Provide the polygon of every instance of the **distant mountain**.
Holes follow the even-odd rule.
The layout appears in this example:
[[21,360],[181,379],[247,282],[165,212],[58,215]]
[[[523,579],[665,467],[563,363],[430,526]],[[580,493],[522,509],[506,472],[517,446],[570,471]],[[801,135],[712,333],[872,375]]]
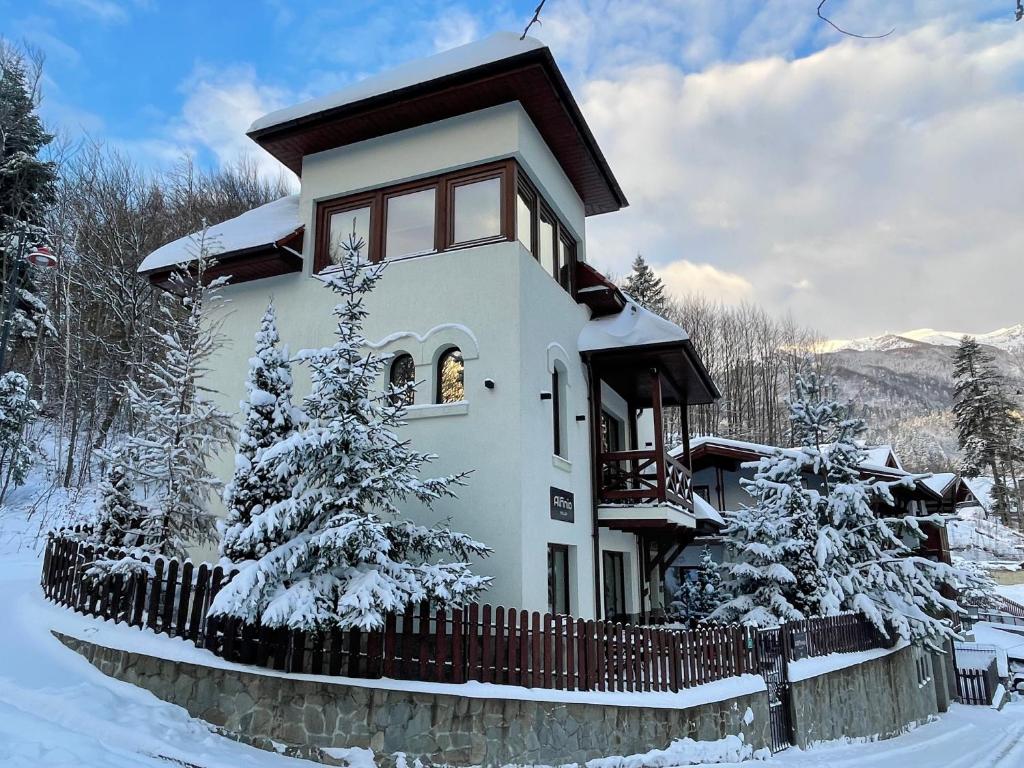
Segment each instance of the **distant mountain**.
[[[821,346],[841,394],[855,403],[869,425],[869,441],[894,444],[907,469],[939,471],[956,468],[957,444],[950,410],[953,396],[952,363],[954,350],[963,333],[920,329],[901,333],[889,333],[867,338],[826,342]],[[979,342],[987,346],[1015,392],[1024,392],[1024,328],[1024,324],[975,336]]]
[[[944,347],[956,346],[965,334],[961,332],[947,331],[938,331],[928,328],[896,333],[886,333],[876,336],[853,339],[840,339],[825,341],[820,345],[823,352],[834,352],[846,350],[861,351],[885,351],[893,349],[910,348],[920,344]],[[974,335],[979,343],[1006,351],[1024,351],[1024,323],[987,333]]]

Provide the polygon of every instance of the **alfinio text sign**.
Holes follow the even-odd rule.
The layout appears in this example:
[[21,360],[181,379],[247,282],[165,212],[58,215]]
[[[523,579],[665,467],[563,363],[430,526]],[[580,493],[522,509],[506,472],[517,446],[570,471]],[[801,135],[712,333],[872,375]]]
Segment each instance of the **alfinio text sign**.
[[574,522],[574,494],[554,487],[550,487],[550,515],[551,519],[572,523]]

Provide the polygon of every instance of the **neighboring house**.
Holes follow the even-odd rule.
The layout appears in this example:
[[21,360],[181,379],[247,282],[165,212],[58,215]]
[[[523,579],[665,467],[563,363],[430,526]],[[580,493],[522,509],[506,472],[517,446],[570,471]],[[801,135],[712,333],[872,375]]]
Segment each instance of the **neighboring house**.
[[[616,211],[628,204],[548,49],[533,39],[500,34],[353,84],[337,93],[265,116],[252,124],[248,136],[301,177],[301,192],[208,229],[207,237],[219,256],[212,273],[231,275],[230,313],[222,327],[230,342],[215,361],[207,383],[232,411],[243,397],[243,382],[259,318],[273,298],[283,339],[292,351],[333,343],[335,297],[316,277],[334,266],[338,243],[354,231],[366,241],[370,261],[390,264],[369,302],[366,335],[374,351],[392,356],[388,377],[397,384],[412,379],[419,383],[402,432],[418,449],[439,455],[428,472],[474,471],[458,499],[442,501],[431,513],[411,503],[407,514],[425,525],[443,521],[493,546],[494,554],[476,567],[495,578],[487,602],[589,617],[640,612],[652,608],[650,595],[660,595],[660,566],[694,535],[703,506],[694,511],[686,462],[670,456],[660,437],[662,408],[713,402],[719,395],[683,329],[639,307],[586,263],[585,218]],[[149,256],[139,270],[165,288],[176,264],[196,258],[195,236],[168,244]],[[232,457],[224,455],[216,471],[226,479],[232,470]],[[656,437],[650,446],[637,444],[639,429]]]
[[[719,437],[699,437],[690,440],[689,447],[679,446],[672,451],[673,455],[683,456],[689,453],[694,496],[703,500],[719,513],[755,503],[742,484],[741,479],[754,479],[755,466],[746,466],[774,453],[775,447],[751,442]],[[867,457],[860,467],[862,478],[892,481],[913,477],[912,487],[898,487],[893,490],[896,510],[879,505],[879,514],[909,514],[921,517],[933,514],[952,515],[957,505],[969,491],[959,476],[942,474],[925,477],[916,477],[903,469],[891,446],[867,447]],[[671,595],[689,570],[696,568],[702,546],[707,543],[720,563],[727,556],[719,535],[705,533],[691,546],[686,548],[668,567],[665,577],[667,594]],[[920,525],[928,538],[917,547],[918,554],[947,563],[951,562],[946,527],[923,521]]]

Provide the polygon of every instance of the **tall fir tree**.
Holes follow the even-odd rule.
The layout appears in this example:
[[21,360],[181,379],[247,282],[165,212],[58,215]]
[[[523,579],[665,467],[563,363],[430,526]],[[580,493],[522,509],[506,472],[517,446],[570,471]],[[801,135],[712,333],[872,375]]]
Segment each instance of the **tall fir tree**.
[[183,556],[188,544],[217,543],[216,517],[209,503],[221,489],[221,483],[207,467],[211,458],[231,444],[233,430],[230,416],[218,407],[203,383],[211,358],[222,345],[220,309],[223,301],[220,291],[225,279],[209,281],[205,276],[210,259],[205,233],[196,240],[197,260],[174,276],[181,306],[162,306],[167,328],[153,331],[153,355],[137,381],[128,382],[128,399],[136,431],[127,439],[121,454],[131,480],[139,490],[143,507],[142,528],[145,549],[164,555]]
[[41,73],[39,64],[29,61],[23,53],[0,38],[0,255],[5,286],[17,276],[16,297],[13,312],[13,336],[18,337],[35,337],[43,330],[52,330],[47,305],[37,284],[34,267],[23,263],[19,269],[15,269],[16,260],[26,248],[46,243],[47,237],[43,224],[46,212],[56,199],[57,168],[55,162],[43,159],[42,154],[54,137],[44,129],[38,114],[38,81]]
[[1014,408],[1008,397],[1005,382],[996,367],[993,356],[972,337],[964,335],[957,349],[953,364],[954,388],[953,414],[962,457],[961,470],[965,476],[974,477],[988,471],[993,479],[994,510],[1006,524],[1012,515],[1020,514],[1015,502],[1018,489],[1008,488],[1005,468],[1015,460],[1014,441],[1017,425],[1012,415]]
[[474,600],[490,581],[472,572],[467,560],[488,554],[490,548],[446,526],[424,527],[404,519],[398,505],[410,499],[429,506],[438,499],[454,495],[454,487],[464,482],[463,474],[421,480],[418,472],[434,457],[416,451],[396,434],[405,411],[403,389],[381,386],[388,359],[367,351],[362,329],[367,313],[364,301],[382,276],[382,266],[361,268],[359,254],[362,245],[353,239],[346,244],[339,267],[325,281],[339,295],[337,339],[331,347],[298,353],[309,366],[313,389],[303,403],[308,426],[265,451],[259,461],[293,483],[291,496],[255,515],[238,539],[242,543],[251,535],[277,542],[261,559],[243,563],[239,573],[217,596],[210,614],[232,616],[267,626],[320,630],[335,627],[380,628],[387,613],[426,600],[457,606]]
[[99,494],[100,502],[97,508],[96,517],[91,529],[85,538],[87,542],[101,547],[132,548],[142,545],[144,541],[142,525],[146,508],[135,499],[136,488],[127,464],[121,455],[108,456],[109,464],[107,471],[99,485]]
[[271,303],[265,312],[256,335],[255,354],[250,359],[246,386],[247,398],[239,405],[243,422],[238,438],[234,476],[225,489],[224,498],[227,514],[220,549],[221,555],[236,563],[257,559],[265,555],[276,542],[267,537],[268,531],[250,528],[253,517],[291,496],[291,476],[278,476],[269,464],[260,462],[265,451],[293,434],[301,422],[301,413],[292,403],[292,371],[287,350],[281,348],[274,307]]
[[798,462],[777,448],[771,456],[760,459],[753,480],[740,480],[744,487],[755,499],[755,505],[725,514],[727,525],[723,532],[731,559],[724,565],[727,575],[724,586],[730,598],[716,608],[709,618],[716,620],[765,627],[776,626],[787,621],[802,619],[804,615],[794,601],[797,578],[788,565],[799,552],[799,543],[794,540],[793,509],[802,503],[803,489]]
[[32,453],[25,441],[25,431],[39,414],[40,409],[38,404],[30,395],[28,380],[23,374],[11,371],[0,376],[0,504],[10,488],[21,486],[25,481],[32,462]]
[[637,254],[632,266],[632,270],[625,280],[624,289],[636,302],[647,309],[660,315],[664,315],[668,308],[669,301],[664,284],[647,263],[641,254]]

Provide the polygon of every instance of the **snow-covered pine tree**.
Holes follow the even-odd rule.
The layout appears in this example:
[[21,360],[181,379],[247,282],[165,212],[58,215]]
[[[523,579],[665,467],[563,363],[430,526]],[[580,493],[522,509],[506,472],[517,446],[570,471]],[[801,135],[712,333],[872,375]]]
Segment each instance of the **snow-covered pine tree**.
[[772,455],[760,459],[753,480],[744,479],[740,482],[757,503],[725,514],[727,525],[723,533],[726,545],[732,557],[724,567],[727,574],[724,585],[729,598],[710,614],[711,619],[763,627],[776,626],[787,621],[801,619],[804,615],[794,602],[795,576],[787,565],[798,552],[800,544],[794,540],[793,510],[803,505],[804,491],[798,462],[777,448]]
[[673,611],[679,616],[698,621],[705,619],[723,602],[723,590],[721,572],[721,566],[715,562],[710,548],[706,545],[702,549],[694,579],[685,579],[675,594],[673,601]]
[[[893,629],[899,637],[938,647],[944,638],[956,636],[948,617],[961,611],[955,600],[945,597],[940,591],[945,585],[953,589],[970,578],[952,566],[916,555],[905,540],[922,541],[926,537],[919,524],[923,520],[912,515],[884,516],[884,509],[898,515],[892,491],[895,487],[913,482],[913,478],[888,482],[862,478],[860,467],[868,457],[861,440],[866,429],[863,420],[851,416],[848,406],[830,406],[827,398],[822,398],[818,428],[832,440],[815,450],[813,468],[820,477],[828,498],[816,552],[819,565],[824,572],[830,600],[837,600],[839,609],[859,612],[887,635]],[[942,524],[941,517],[929,518],[932,524]]]
[[25,442],[25,431],[39,413],[39,404],[30,397],[28,380],[23,374],[11,371],[0,376],[0,483],[0,503],[11,486],[18,487],[24,483],[32,462],[32,452]]
[[632,266],[632,270],[625,280],[624,289],[636,302],[647,309],[660,315],[664,315],[669,306],[669,300],[662,281],[647,263],[641,254],[637,254]]
[[45,244],[46,238],[42,226],[46,210],[55,201],[57,175],[55,162],[41,159],[41,153],[54,137],[44,129],[37,112],[39,95],[38,82],[41,75],[40,61],[33,62],[14,46],[0,39],[0,256],[5,287],[17,272],[19,281],[13,315],[13,335],[17,337],[35,337],[45,328],[51,328],[47,305],[34,279],[34,267],[23,264],[16,272],[15,261],[22,248],[18,241],[28,241],[28,245]]
[[236,563],[260,558],[279,542],[268,538],[269,530],[251,526],[253,516],[290,497],[292,482],[291,474],[278,474],[272,466],[260,462],[264,451],[292,435],[301,421],[301,412],[292,404],[292,380],[291,365],[287,351],[281,348],[274,307],[271,303],[262,318],[256,335],[255,353],[250,359],[246,386],[247,398],[240,405],[243,423],[238,438],[234,476],[224,491],[224,502],[227,510],[220,550],[222,556]]
[[1003,465],[1014,458],[1007,455],[1011,450],[1017,425],[1011,415],[1013,407],[1006,394],[1005,382],[996,367],[993,356],[972,337],[964,335],[953,358],[954,396],[953,413],[962,456],[961,470],[967,477],[974,477],[988,470],[994,481],[993,494],[995,510],[1005,524],[1009,522],[1016,493],[1007,487]]
[[277,545],[258,560],[243,563],[237,576],[218,594],[210,612],[273,626],[318,630],[334,627],[380,628],[387,613],[428,599],[452,607],[474,600],[490,581],[472,573],[467,560],[489,554],[489,547],[445,526],[425,527],[403,519],[398,505],[404,500],[416,500],[426,505],[455,492],[453,487],[464,482],[464,474],[421,480],[418,472],[434,457],[418,452],[396,434],[406,408],[400,391],[390,386],[378,389],[388,360],[367,350],[362,328],[367,312],[364,300],[380,279],[383,265],[360,267],[361,244],[353,236],[345,246],[339,267],[325,281],[341,298],[334,312],[338,322],[336,342],[330,347],[298,353],[310,368],[313,389],[304,402],[308,426],[265,451],[259,462],[295,480],[291,497],[253,516],[250,527],[262,529]]
[[181,306],[162,306],[167,328],[152,331],[153,355],[137,380],[128,382],[128,399],[136,430],[122,448],[126,470],[141,493],[144,510],[142,528],[145,549],[162,555],[183,556],[187,544],[216,543],[215,515],[210,508],[211,497],[221,490],[221,482],[206,468],[210,459],[232,441],[232,419],[209,398],[211,393],[202,383],[210,358],[222,344],[220,312],[224,279],[209,281],[204,277],[210,260],[205,232],[197,241],[197,259],[174,276]]
[[85,539],[88,543],[104,547],[123,548],[134,548],[143,543],[142,526],[145,509],[135,498],[135,486],[125,461],[119,456],[110,456],[108,469],[99,486],[100,501],[92,527]]

